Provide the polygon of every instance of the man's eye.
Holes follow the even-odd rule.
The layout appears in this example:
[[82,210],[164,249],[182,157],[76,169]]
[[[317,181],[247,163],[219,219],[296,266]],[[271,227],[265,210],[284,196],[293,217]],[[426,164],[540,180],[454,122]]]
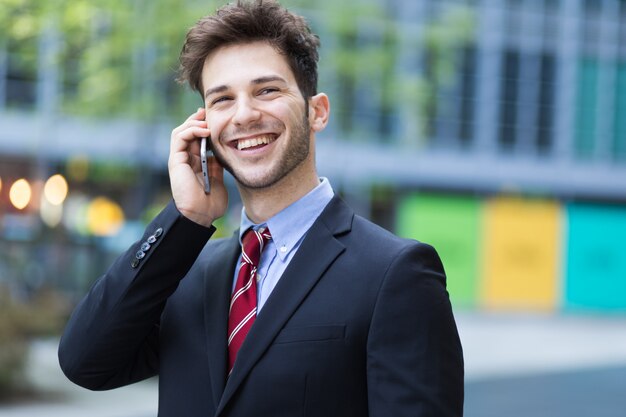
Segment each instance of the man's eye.
[[212,105],[218,104],[222,102],[226,101],[230,99],[228,96],[220,96],[222,97],[218,97],[211,102]]
[[267,87],[269,88],[265,88],[260,91],[260,94],[263,95],[271,94],[272,93],[280,91],[276,88],[272,87]]

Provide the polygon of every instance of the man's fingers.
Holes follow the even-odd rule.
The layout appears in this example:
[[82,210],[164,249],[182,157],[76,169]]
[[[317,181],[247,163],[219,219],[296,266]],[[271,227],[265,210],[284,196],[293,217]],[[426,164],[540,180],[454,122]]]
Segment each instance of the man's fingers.
[[199,152],[199,146],[200,138],[210,136],[210,129],[198,126],[191,126],[179,132],[172,135],[170,152],[176,152],[190,150],[189,148],[198,146],[198,154]]
[[201,158],[197,155],[186,152],[178,152],[171,155],[169,159],[169,167],[171,168],[177,165],[189,165],[194,173],[202,172],[201,162]]
[[197,125],[201,122],[204,122],[206,116],[204,108],[199,108],[196,112],[192,114],[179,126],[172,130],[172,136],[189,127],[193,125]]
[[210,131],[207,127],[207,124],[205,120],[206,112],[204,108],[199,108],[196,112],[192,114],[179,126],[172,130],[171,139],[171,152],[176,152],[184,150],[186,147],[188,142],[192,141],[197,138],[205,137],[210,135]]
[[173,128],[172,135],[173,135],[177,134],[191,127],[201,127],[206,129],[207,125],[206,121],[202,120],[187,120],[182,124],[174,129]]
[[199,156],[195,154],[191,154],[190,153],[188,162],[191,167],[193,171],[197,173],[202,171],[202,167],[201,160],[200,156]]

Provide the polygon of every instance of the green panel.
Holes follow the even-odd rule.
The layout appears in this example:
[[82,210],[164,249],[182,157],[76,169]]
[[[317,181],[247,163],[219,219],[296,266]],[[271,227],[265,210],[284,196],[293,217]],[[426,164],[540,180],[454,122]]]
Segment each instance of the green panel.
[[452,302],[455,306],[470,307],[477,305],[477,274],[479,254],[478,247],[480,224],[480,206],[478,201],[473,198],[450,196],[440,196],[419,194],[406,197],[399,204],[397,216],[397,233],[402,236],[416,239],[433,245],[437,250],[444,264],[447,276],[447,282]]
[[593,156],[596,126],[597,89],[598,83],[598,72],[599,66],[597,61],[589,59],[583,59],[580,64],[578,78],[578,89],[576,111],[576,119],[575,152],[578,157],[589,158]]
[[614,154],[616,159],[621,160],[626,160],[626,63],[621,63],[618,68],[615,102],[615,118],[614,141]]
[[593,205],[594,204],[570,204],[567,208],[568,217],[567,266],[565,293],[565,306],[570,309],[593,309],[626,310],[626,250],[624,244],[626,233],[626,207]]

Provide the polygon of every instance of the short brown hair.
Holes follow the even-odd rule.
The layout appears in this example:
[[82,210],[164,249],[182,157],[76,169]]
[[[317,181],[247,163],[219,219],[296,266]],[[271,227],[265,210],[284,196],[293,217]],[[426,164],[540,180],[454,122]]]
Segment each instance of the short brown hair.
[[239,0],[234,4],[229,4],[219,8],[215,14],[207,16],[198,21],[188,32],[180,56],[180,64],[178,81],[182,83],[188,82],[192,89],[199,92],[203,96],[201,74],[206,57],[216,49],[223,46],[258,41],[266,41],[285,57],[294,75],[299,88],[305,100],[317,93],[317,70],[319,39],[317,35],[313,34],[304,18],[289,11],[276,2],[267,0],[243,1]]

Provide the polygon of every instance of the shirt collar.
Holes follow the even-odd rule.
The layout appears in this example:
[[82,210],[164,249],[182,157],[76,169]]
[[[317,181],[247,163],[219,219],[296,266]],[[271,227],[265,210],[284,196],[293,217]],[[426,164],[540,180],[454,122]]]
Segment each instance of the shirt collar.
[[303,197],[290,205],[269,219],[265,223],[259,224],[253,223],[247,216],[245,212],[245,206],[242,210],[239,235],[240,243],[244,232],[251,227],[257,229],[265,224],[269,229],[279,257],[284,261],[287,256],[293,251],[317,218],[326,206],[334,196],[334,192],[327,178],[320,178],[320,182],[316,187]]

